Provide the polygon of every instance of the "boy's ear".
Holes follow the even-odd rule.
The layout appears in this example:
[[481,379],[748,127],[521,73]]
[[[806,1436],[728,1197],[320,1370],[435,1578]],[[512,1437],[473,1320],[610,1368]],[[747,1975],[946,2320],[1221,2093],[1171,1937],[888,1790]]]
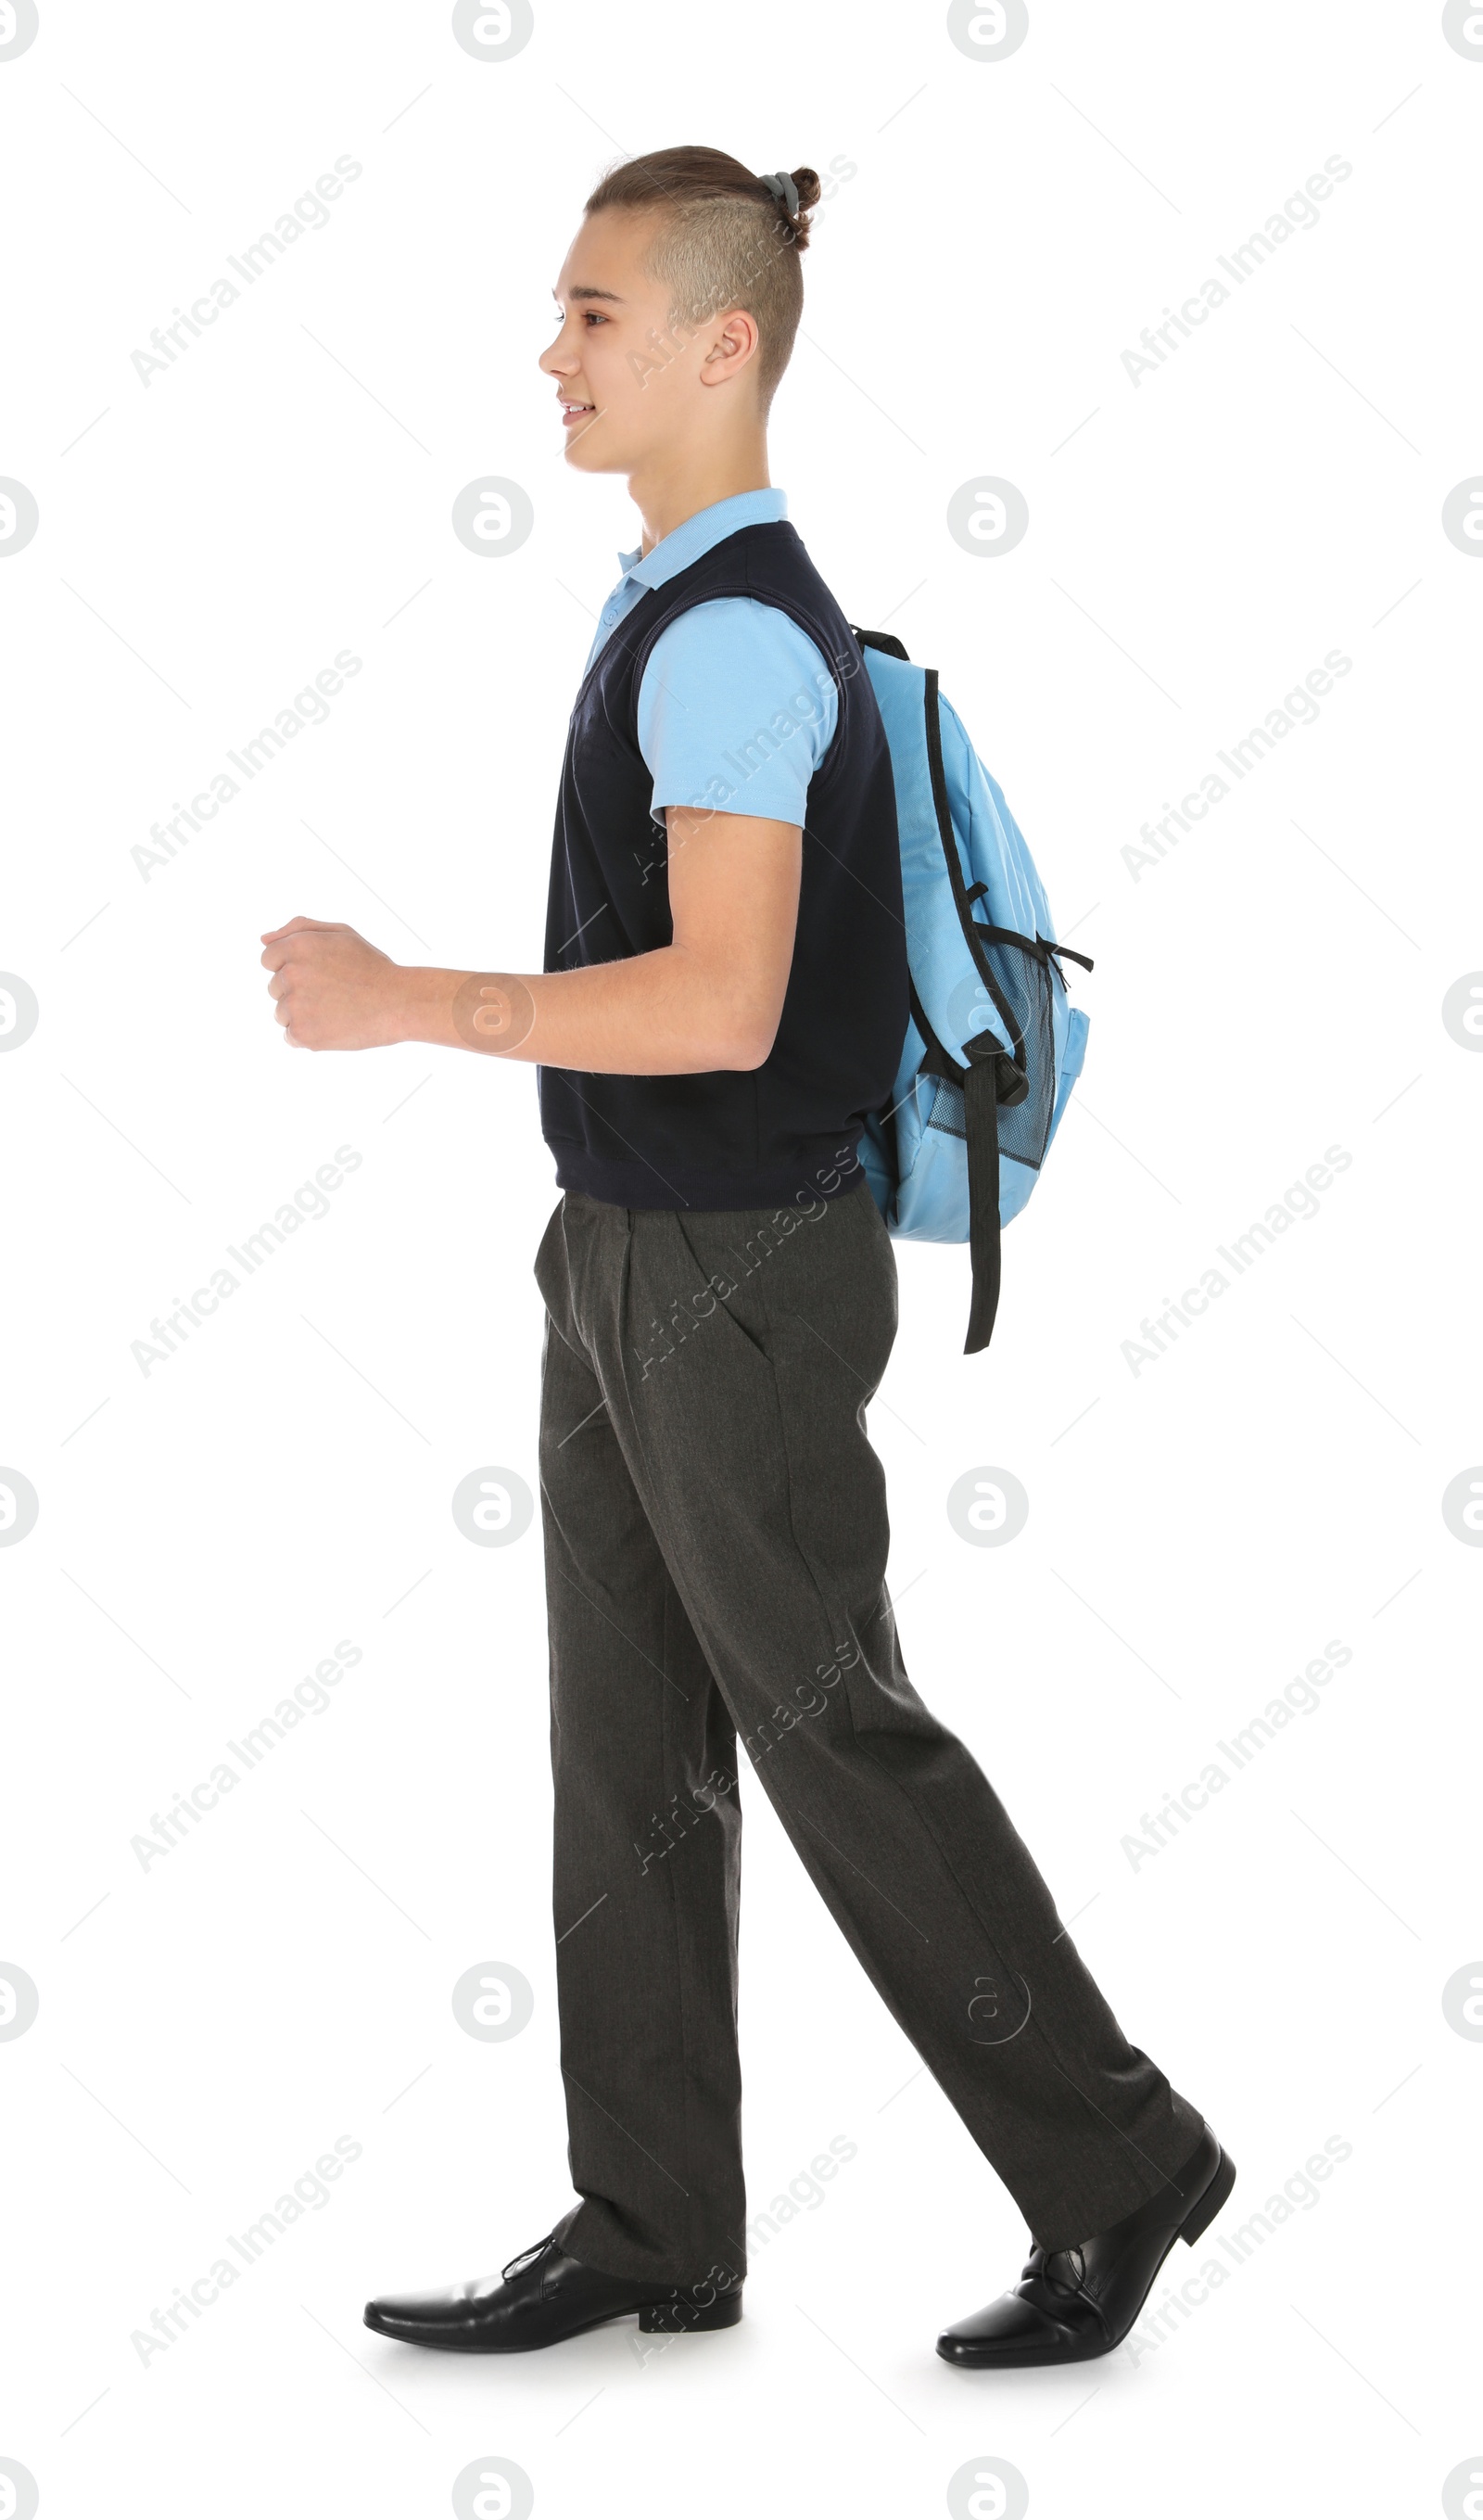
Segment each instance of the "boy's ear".
[[699,374],[702,384],[717,385],[729,382],[754,360],[760,345],[760,331],[754,317],[746,310],[737,309],[726,316],[701,360]]

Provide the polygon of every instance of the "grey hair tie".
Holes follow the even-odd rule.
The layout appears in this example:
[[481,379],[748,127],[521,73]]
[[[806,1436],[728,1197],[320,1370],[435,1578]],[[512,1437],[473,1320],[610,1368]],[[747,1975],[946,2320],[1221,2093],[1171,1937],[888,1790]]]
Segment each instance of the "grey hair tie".
[[786,207],[790,219],[796,219],[799,214],[799,200],[796,187],[790,174],[784,170],[762,175],[758,178],[767,188],[777,202]]

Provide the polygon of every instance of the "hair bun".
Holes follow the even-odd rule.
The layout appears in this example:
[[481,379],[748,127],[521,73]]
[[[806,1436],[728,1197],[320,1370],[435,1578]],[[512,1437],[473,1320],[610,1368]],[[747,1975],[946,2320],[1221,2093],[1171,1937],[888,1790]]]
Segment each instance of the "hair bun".
[[776,208],[779,225],[800,252],[807,245],[811,211],[821,199],[821,180],[813,168],[803,167],[792,171],[759,175],[756,180],[770,195]]
[[806,166],[792,169],[792,181],[796,190],[799,206],[798,215],[789,222],[794,230],[795,242],[799,250],[805,249],[809,242],[810,214],[821,199],[822,187],[819,175],[813,168]]

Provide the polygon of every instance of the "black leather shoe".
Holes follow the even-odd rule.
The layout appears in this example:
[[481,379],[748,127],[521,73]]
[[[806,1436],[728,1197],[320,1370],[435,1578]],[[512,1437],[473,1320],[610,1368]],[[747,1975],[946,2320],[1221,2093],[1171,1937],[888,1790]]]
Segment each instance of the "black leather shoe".
[[713,2281],[687,2287],[663,2286],[607,2274],[571,2258],[553,2234],[514,2258],[498,2276],[480,2277],[437,2292],[381,2297],[365,2306],[365,2323],[381,2334],[416,2345],[471,2353],[516,2352],[539,2349],[637,2311],[643,2331],[669,2334],[719,2329],[737,2324],[742,2315],[742,2283],[721,2290]]
[[1194,2154],[1162,2191],[1104,2233],[1078,2246],[1050,2251],[1034,2244],[1018,2284],[980,2311],[949,2327],[937,2340],[938,2355],[961,2367],[1009,2369],[1090,2361],[1121,2344],[1137,2320],[1164,2260],[1178,2237],[1192,2245],[1228,2199],[1236,2180],[1235,2166],[1207,2125]]

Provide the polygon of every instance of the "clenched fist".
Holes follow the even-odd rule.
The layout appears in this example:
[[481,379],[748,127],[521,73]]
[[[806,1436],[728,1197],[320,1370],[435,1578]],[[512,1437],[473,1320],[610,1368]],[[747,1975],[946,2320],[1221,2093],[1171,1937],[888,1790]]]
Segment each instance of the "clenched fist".
[[268,989],[290,1047],[346,1051],[392,1044],[408,1038],[408,985],[415,977],[344,923],[321,922],[300,916],[263,937],[262,965],[273,973]]

